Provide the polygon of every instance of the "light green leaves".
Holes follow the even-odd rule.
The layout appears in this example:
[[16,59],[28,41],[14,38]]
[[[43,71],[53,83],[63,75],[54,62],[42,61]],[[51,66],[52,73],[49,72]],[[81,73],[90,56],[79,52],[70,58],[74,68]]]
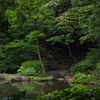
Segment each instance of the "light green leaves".
[[42,33],[38,31],[32,31],[25,37],[27,38],[29,42],[35,41],[40,38],[43,37],[44,37],[44,33]]
[[65,35],[55,36],[48,39],[45,41],[51,42],[51,44],[54,44],[58,42],[58,43],[67,44],[75,42],[74,41],[71,37],[71,36],[72,35],[69,34]]
[[55,36],[48,39],[45,41],[51,42],[51,44],[55,44],[56,42],[60,42],[61,43],[64,37],[64,35],[60,35],[62,36]]

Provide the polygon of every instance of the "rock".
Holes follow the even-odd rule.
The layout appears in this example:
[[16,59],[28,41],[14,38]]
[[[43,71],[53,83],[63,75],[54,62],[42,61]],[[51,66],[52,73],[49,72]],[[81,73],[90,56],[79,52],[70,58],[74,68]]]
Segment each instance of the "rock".
[[98,85],[100,85],[100,82],[98,82]]
[[57,78],[57,80],[62,81],[66,80],[63,78]]
[[11,82],[22,82],[23,81],[21,77],[22,76],[14,76],[12,77],[11,78]]
[[30,81],[29,77],[23,76],[21,76],[23,82],[24,81]]
[[2,74],[0,74],[0,80],[5,80],[5,76]]
[[68,82],[73,78],[70,76],[65,76],[65,80]]
[[51,77],[47,77],[46,80],[51,81],[55,80],[55,78]]

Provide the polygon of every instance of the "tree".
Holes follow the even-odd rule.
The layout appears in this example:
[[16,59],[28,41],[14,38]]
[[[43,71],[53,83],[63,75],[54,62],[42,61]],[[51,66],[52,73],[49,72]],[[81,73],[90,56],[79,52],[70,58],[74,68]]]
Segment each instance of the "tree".
[[[44,34],[44,30],[42,29],[43,23],[42,23],[45,19],[46,17],[48,20],[47,16],[49,16],[53,14],[53,10],[52,9],[48,9],[44,3],[47,1],[45,0],[39,0],[41,1],[35,0],[33,3],[33,0],[28,0],[30,1],[23,0],[25,1],[19,1],[17,2],[18,6],[16,6],[15,11],[12,11],[12,9],[8,9],[6,15],[7,13],[10,25],[9,32],[12,33],[12,38],[13,38],[12,42],[9,42],[7,46],[11,48],[15,47],[16,48],[21,47],[22,51],[24,49],[28,49],[28,50],[37,54],[41,64],[42,71],[45,72],[45,69],[43,65],[39,47],[40,47],[39,39],[41,39],[40,36],[41,38]],[[22,47],[20,46],[24,46]]]
[[[73,54],[71,46],[73,44],[79,46],[85,43],[88,44],[88,42],[95,43],[93,44],[99,45],[100,44],[99,40],[100,32],[99,24],[100,26],[99,20],[100,14],[99,16],[100,5],[100,1],[98,0],[92,0],[91,2],[88,0],[84,1],[80,0],[50,0],[52,1],[46,0],[17,0],[13,2],[13,0],[4,0],[6,1],[1,0],[0,3],[1,6],[0,11],[1,15],[0,16],[0,42],[2,45],[0,46],[1,54],[0,56],[2,59],[1,55],[5,55],[5,57],[3,56],[3,59],[7,59],[4,61],[5,60],[1,61],[6,63],[3,64],[7,65],[8,63],[7,61],[9,57],[10,60],[9,65],[13,63],[14,65],[17,60],[17,64],[20,66],[23,61],[35,59],[39,59],[41,63],[42,68],[43,72],[45,68],[42,66],[41,48],[47,49],[45,45],[47,45],[52,42],[52,44],[54,44],[58,42],[62,44],[63,45],[67,46],[69,53],[70,57],[75,61],[76,61],[76,57],[73,57]],[[20,56],[14,60],[13,58],[17,55]],[[23,55],[27,55],[26,59]],[[37,55],[39,56],[37,58],[36,54]]]

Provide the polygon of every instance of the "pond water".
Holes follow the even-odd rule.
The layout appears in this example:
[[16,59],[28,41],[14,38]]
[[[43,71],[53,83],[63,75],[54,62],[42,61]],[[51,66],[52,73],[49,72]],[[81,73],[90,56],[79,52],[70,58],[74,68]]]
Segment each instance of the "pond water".
[[59,90],[67,88],[70,88],[69,84],[67,82],[63,81],[54,81],[50,82],[29,82],[25,83],[27,82],[19,83],[14,83],[14,84],[6,82],[4,83],[0,83],[0,100],[38,100],[35,98],[39,98],[43,93],[47,93],[51,92],[55,90]]

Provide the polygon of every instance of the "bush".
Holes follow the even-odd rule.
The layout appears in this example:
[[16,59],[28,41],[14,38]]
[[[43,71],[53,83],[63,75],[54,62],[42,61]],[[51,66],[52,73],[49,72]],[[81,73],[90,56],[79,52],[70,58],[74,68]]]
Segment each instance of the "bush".
[[80,82],[84,83],[88,77],[86,77],[88,76],[83,73],[76,73],[73,78],[72,80],[76,82]]
[[50,61],[44,61],[44,64],[46,71],[55,70],[56,70],[60,68],[52,62]]
[[19,71],[17,71],[19,75],[26,76],[34,76],[36,74],[36,70],[33,68],[29,68],[19,67],[21,68],[17,70]]
[[19,71],[17,71],[19,75],[26,76],[33,76],[44,77],[48,76],[46,73],[40,72],[38,74],[34,68],[26,68],[26,69],[23,67],[19,67],[21,68],[17,70]]
[[79,85],[74,86],[76,87],[60,90],[62,91],[54,91],[51,93],[47,93],[49,94],[44,95],[39,99],[41,100],[100,100],[100,95],[99,97],[100,92],[100,88],[95,87],[91,88],[87,88],[87,86],[84,86],[79,84]]
[[1,72],[6,73],[6,72],[9,73],[16,73],[17,69],[21,66],[19,66],[15,64],[8,65],[3,63],[0,63],[0,72],[3,73]]
[[71,67],[71,70],[73,74],[77,72],[81,72],[88,73],[91,71],[94,71],[96,68],[97,63],[100,61],[100,49],[89,49],[91,50],[88,54],[85,60],[81,61],[80,62],[76,64]]
[[5,64],[1,62],[0,63],[0,73],[8,71],[7,70],[7,68]]
[[41,73],[36,73],[35,76],[42,77],[47,77],[49,75],[43,72],[39,72]]
[[41,72],[41,68],[40,61],[36,60],[32,60],[24,62],[23,62],[21,66],[22,67],[26,69],[29,68],[34,68],[32,69],[36,70],[36,72]]
[[73,82],[78,82],[85,83],[96,82],[100,82],[100,77],[97,77],[94,73],[93,71],[91,74],[78,73],[77,72],[71,80]]
[[88,73],[88,72],[91,68],[92,64],[90,60],[86,59],[82,61],[81,61],[78,63],[72,66],[71,69],[72,73],[75,74],[77,72],[81,72]]
[[30,61],[23,62],[20,68],[20,69],[17,70],[18,74],[25,76],[29,76],[29,75],[33,76],[37,75],[35,74],[41,72],[40,61],[36,60],[32,60]]
[[100,63],[99,61],[96,65],[96,70],[94,72],[94,78],[95,80],[99,80],[100,83]]
[[91,49],[90,48],[90,52],[88,52],[88,54],[86,58],[86,59],[90,59],[93,64],[95,64],[100,61],[100,48],[94,49],[95,48]]

